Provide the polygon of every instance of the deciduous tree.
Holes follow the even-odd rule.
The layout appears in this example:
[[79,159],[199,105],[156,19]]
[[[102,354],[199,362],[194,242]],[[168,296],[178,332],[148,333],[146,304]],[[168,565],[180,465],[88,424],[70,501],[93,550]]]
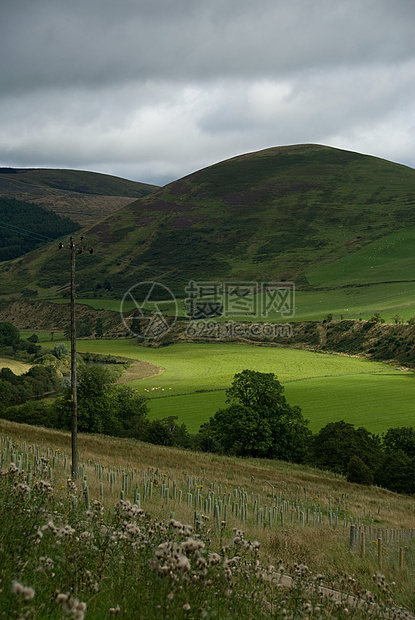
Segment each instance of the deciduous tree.
[[201,430],[204,437],[210,436],[209,446],[219,446],[224,453],[246,456],[275,458],[297,462],[301,462],[304,458],[308,435],[307,422],[302,416],[300,408],[288,404],[283,393],[284,389],[273,373],[263,373],[251,370],[245,370],[234,376],[231,387],[226,390],[226,401],[229,406],[219,410]]

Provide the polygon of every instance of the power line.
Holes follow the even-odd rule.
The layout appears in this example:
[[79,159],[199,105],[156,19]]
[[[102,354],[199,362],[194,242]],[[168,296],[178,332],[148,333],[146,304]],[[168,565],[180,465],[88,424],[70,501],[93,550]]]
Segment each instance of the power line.
[[[40,241],[51,242],[55,242],[63,237],[53,238],[30,230],[19,226],[10,224],[1,220],[0,221],[0,226],[12,228],[17,230],[22,234],[31,237]],[[143,272],[154,272],[154,267],[147,267],[141,264],[134,263],[130,260],[115,257],[104,251],[100,250],[100,255],[109,258],[111,263],[123,264],[127,266],[136,267],[140,268]],[[173,275],[163,274],[163,280],[166,280],[171,283],[183,283],[180,279]],[[69,234],[65,236],[69,238]]]
[[21,234],[35,238],[41,238],[48,241],[56,241],[56,238],[53,238],[34,231],[29,231],[29,230],[16,225],[13,225],[6,222],[0,220],[0,227],[7,227],[12,228],[18,230]]

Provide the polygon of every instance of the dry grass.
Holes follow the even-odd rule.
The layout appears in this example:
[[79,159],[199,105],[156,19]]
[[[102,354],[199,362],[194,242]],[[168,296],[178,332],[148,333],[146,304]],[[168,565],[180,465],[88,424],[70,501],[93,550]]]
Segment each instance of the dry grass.
[[[79,434],[79,448],[82,462],[99,462],[106,467],[118,467],[122,469],[133,469],[138,472],[154,469],[164,473],[172,479],[185,480],[191,475],[210,483],[219,483],[233,487],[242,486],[249,492],[260,493],[272,503],[272,495],[282,494],[288,497],[319,503],[322,507],[335,506],[344,499],[349,514],[364,519],[373,514],[377,527],[415,528],[415,503],[411,497],[397,494],[377,487],[368,487],[349,483],[342,477],[330,472],[323,472],[314,468],[281,462],[256,459],[241,459],[188,451],[149,444],[129,439],[124,439],[95,435]],[[45,451],[48,447],[70,454],[70,434],[66,432],[21,424],[0,420],[0,434],[11,437],[18,442],[36,443]]]
[[[206,527],[212,540],[220,544],[231,537],[233,528],[242,528],[247,539],[260,541],[262,560],[278,566],[281,562],[290,571],[296,562],[302,562],[308,566],[312,574],[323,573],[333,583],[342,584],[343,574],[356,575],[360,584],[369,588],[372,576],[377,570],[376,550],[369,540],[366,558],[361,558],[359,549],[349,550],[349,533],[351,520],[385,529],[396,528],[415,529],[415,507],[412,497],[398,495],[379,488],[354,485],[331,473],[277,461],[232,458],[186,451],[147,444],[132,440],[79,434],[80,458],[88,484],[90,499],[100,499],[100,492],[104,491],[103,503],[109,508],[120,499],[123,474],[132,478],[125,496],[132,500],[134,486],[142,494],[144,478],[151,480],[152,498],[147,497],[141,506],[156,518],[165,519],[172,515],[184,523],[193,523],[195,512],[194,503],[188,507],[186,499],[190,479],[194,499],[197,484],[203,497],[207,497],[212,490],[218,500],[225,493],[233,495],[243,490],[249,497],[248,517],[244,520],[234,514],[229,501],[225,530],[218,530],[212,513],[207,514]],[[53,471],[54,486],[66,488],[66,480],[70,471],[70,437],[69,433],[0,420],[0,436],[11,438],[17,447],[24,443],[38,446],[42,455],[49,449],[50,461],[53,453],[60,454]],[[415,610],[415,598],[410,585],[415,575],[415,567],[412,557],[413,542],[405,546],[405,570],[400,570],[398,564],[399,545],[403,543],[386,546],[385,564],[382,570],[389,580],[395,582],[401,604]],[[281,523],[279,509],[274,515],[271,528],[266,518],[264,524],[259,523],[253,504],[258,499],[260,507],[282,506],[286,502],[288,507]],[[173,499],[172,487],[173,481],[182,492],[182,502]],[[164,484],[170,486],[169,501],[162,500],[160,493]],[[329,512],[339,509],[338,523],[329,523]],[[322,522],[313,522],[312,511],[318,508],[322,515]],[[309,511],[309,522],[298,516],[304,508],[304,512]],[[112,471],[116,483],[109,484]],[[66,454],[66,470],[62,465]],[[104,473],[98,476],[97,467]],[[199,507],[200,514],[206,511]]]
[[122,375],[117,382],[119,384],[129,383],[130,382],[156,376],[163,372],[163,368],[160,367],[145,361],[134,361],[129,367]]
[[11,369],[14,374],[18,375],[22,374],[26,372],[31,368],[31,364],[26,363],[18,361],[8,358],[0,357],[0,369],[5,367]]

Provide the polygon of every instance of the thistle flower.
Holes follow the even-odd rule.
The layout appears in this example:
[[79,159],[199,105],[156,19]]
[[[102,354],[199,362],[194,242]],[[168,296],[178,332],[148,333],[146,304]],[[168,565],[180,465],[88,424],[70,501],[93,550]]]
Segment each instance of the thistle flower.
[[19,595],[22,595],[25,601],[27,601],[33,599],[35,595],[35,593],[34,589],[30,587],[24,586],[20,583],[16,581],[12,581],[12,592]]
[[196,540],[192,538],[187,538],[189,539],[181,543],[181,546],[184,551],[189,552],[195,552],[199,550],[200,548],[204,548],[204,543],[200,540]]
[[218,553],[212,552],[210,552],[208,558],[209,564],[214,565],[216,565],[220,563],[221,561],[221,557]]
[[86,609],[87,607],[85,602],[81,602],[70,594],[69,595],[61,593],[58,593],[56,597],[56,601],[62,605],[63,614],[68,615],[73,614],[73,620],[83,620],[85,615]]
[[16,489],[18,493],[21,497],[25,497],[29,495],[30,493],[30,486],[25,483],[19,483],[18,485],[17,483]]
[[120,608],[118,604],[116,607],[113,607],[109,609],[109,613],[114,615],[118,615],[120,611]]

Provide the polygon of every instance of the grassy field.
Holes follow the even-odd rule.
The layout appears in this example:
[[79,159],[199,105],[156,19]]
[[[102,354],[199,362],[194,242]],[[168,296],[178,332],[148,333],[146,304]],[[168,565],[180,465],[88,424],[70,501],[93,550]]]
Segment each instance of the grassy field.
[[310,420],[310,427],[311,431],[317,431],[328,423],[343,420],[353,424],[357,427],[362,426],[375,433],[385,432],[389,428],[399,426],[415,426],[415,375],[411,372],[402,372],[397,374],[393,372],[387,374],[352,375],[339,377],[314,378],[285,383],[285,393],[288,401],[301,407],[305,417]]
[[415,228],[411,227],[383,237],[369,244],[358,251],[326,264],[309,268],[306,273],[309,282],[314,286],[322,286],[330,288],[348,285],[356,285],[393,282],[397,280],[413,282],[415,277],[415,258],[412,254],[415,240]]
[[[357,427],[362,426],[375,433],[381,433],[394,426],[415,426],[415,378],[412,373],[351,375],[334,377],[321,377],[288,382],[284,384],[286,397],[289,403],[301,407],[304,417],[310,421],[309,427],[313,432],[317,432],[328,423],[343,420],[353,424]],[[217,410],[225,405],[225,392],[220,390],[203,393],[151,399],[151,418],[161,418],[176,414],[180,421],[185,423],[191,433],[197,432],[200,424],[207,421]]]
[[[20,335],[23,340],[27,340],[34,334],[38,336],[38,342],[41,343],[60,341],[64,339],[64,331],[53,331],[55,332],[47,331],[25,331],[21,330]],[[53,337],[51,336],[53,332]]]
[[26,372],[30,369],[31,365],[26,363],[14,360],[10,358],[0,357],[0,369],[4,367],[11,369],[14,374],[18,375],[22,374]]
[[174,394],[184,394],[201,390],[214,390],[228,387],[234,374],[248,368],[264,372],[273,372],[283,383],[291,380],[318,377],[367,373],[383,373],[396,372],[387,365],[358,358],[277,347],[264,347],[235,344],[210,344],[181,343],[162,348],[154,349],[137,346],[135,341],[128,339],[120,340],[80,340],[77,347],[80,352],[92,352],[116,355],[143,360],[164,368],[164,372],[159,376],[140,382],[131,382],[132,386],[150,389],[154,387],[172,388]]
[[[295,295],[295,307],[293,316],[284,316],[273,310],[264,318],[258,312],[256,317],[249,313],[236,317],[230,314],[216,320],[225,321],[231,319],[245,321],[267,321],[272,322],[322,320],[330,313],[335,317],[341,316],[366,319],[376,312],[380,312],[387,322],[393,322],[393,317],[397,314],[406,321],[415,315],[415,280],[413,281],[399,282],[375,283],[362,286],[354,285],[329,289],[317,289],[308,291],[296,290]],[[87,305],[97,310],[101,309],[126,313],[134,309],[135,305],[133,301],[118,299],[86,299],[78,299],[77,303]],[[160,309],[167,316],[186,316],[183,301],[178,299],[177,306],[172,302],[160,302]],[[261,307],[261,294],[254,299],[248,296],[244,299],[248,307]],[[48,299],[55,303],[69,303],[68,299]],[[335,268],[339,260],[334,263],[327,265],[327,269]],[[356,268],[362,268],[362,261],[356,261]],[[353,261],[355,254],[343,260]],[[223,301],[220,295],[216,300]]]
[[155,419],[177,414],[180,422],[186,423],[189,431],[196,432],[201,424],[209,419],[225,402],[224,390],[230,385],[234,374],[247,368],[265,372],[273,372],[284,385],[288,401],[301,407],[306,418],[310,420],[310,427],[314,432],[329,422],[343,419],[357,425],[362,425],[373,432],[381,432],[393,426],[415,426],[415,378],[412,372],[404,372],[389,365],[353,357],[273,347],[262,347],[232,344],[178,344],[159,349],[140,348],[131,340],[97,341],[79,341],[78,350],[112,354],[147,361],[163,368],[163,372],[155,377],[129,383],[150,397],[150,416]]

